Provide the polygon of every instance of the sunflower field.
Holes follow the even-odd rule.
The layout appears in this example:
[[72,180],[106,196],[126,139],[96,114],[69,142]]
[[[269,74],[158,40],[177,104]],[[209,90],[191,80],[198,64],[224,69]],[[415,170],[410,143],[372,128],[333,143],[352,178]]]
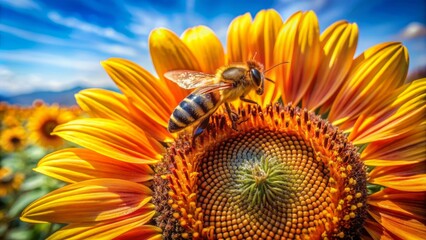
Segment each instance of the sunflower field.
[[72,107],[55,104],[49,105],[39,100],[35,100],[32,106],[11,105],[4,102],[0,102],[0,129],[1,133],[0,138],[0,181],[0,233],[1,239],[45,239],[51,232],[56,230],[60,225],[47,224],[33,225],[25,223],[19,220],[20,215],[26,205],[56,188],[63,185],[59,181],[52,179],[33,171],[42,157],[56,150],[75,145],[51,134],[53,130],[56,126],[67,122],[71,120],[83,117],[82,112],[78,106]]

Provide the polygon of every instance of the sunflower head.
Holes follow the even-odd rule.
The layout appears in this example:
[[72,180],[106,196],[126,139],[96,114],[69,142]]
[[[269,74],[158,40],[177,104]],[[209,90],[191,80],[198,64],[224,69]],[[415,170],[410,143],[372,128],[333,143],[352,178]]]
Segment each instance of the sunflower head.
[[30,137],[32,141],[42,147],[47,148],[58,148],[64,144],[64,140],[57,136],[51,135],[56,126],[67,122],[75,118],[74,114],[66,109],[60,107],[56,105],[48,106],[44,105],[40,105],[35,108],[33,113],[28,122],[28,128],[30,132]]
[[15,152],[21,150],[26,146],[27,140],[27,134],[24,128],[20,127],[12,127],[14,128],[9,128],[2,130],[1,129],[0,143],[1,149],[5,151],[6,152]]
[[6,114],[3,118],[1,127],[2,126],[4,128],[11,128],[16,127],[21,125],[20,122],[15,115],[11,114]]
[[11,169],[3,167],[1,168],[0,169],[0,197],[4,197],[12,192],[13,192],[19,189],[24,179],[24,175],[20,173],[13,173]]
[[[154,193],[154,201],[169,211],[159,211],[158,223],[171,231],[165,233],[171,236],[179,235],[185,238],[216,239],[235,237],[240,240],[248,237],[277,239],[298,237],[319,238],[331,238],[360,235],[359,230],[366,216],[366,172],[355,147],[347,139],[336,127],[307,110],[277,104],[264,109],[252,108],[240,109],[240,117],[246,120],[239,125],[239,131],[231,130],[225,116],[220,114],[214,116],[209,132],[202,135],[193,143],[188,142],[188,136],[181,136],[169,150],[164,163],[159,165],[157,172],[164,173],[156,179],[158,186],[165,186]],[[171,216],[176,217],[176,222],[163,222]],[[159,204],[167,199],[167,205]]]

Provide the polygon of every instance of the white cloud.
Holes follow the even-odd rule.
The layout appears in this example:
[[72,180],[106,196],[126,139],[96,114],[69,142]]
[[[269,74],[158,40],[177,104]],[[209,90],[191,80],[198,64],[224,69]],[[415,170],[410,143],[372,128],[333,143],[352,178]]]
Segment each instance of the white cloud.
[[83,86],[89,88],[116,88],[116,85],[106,73],[106,72],[102,71],[102,72],[94,74],[77,76],[75,82],[73,82],[73,86]]
[[0,61],[7,61],[10,66],[13,66],[13,62],[27,63],[27,68],[12,71],[10,67],[0,67],[0,85],[1,93],[9,95],[13,95],[30,92],[38,90],[44,90],[59,91],[67,89],[86,83],[93,83],[87,86],[102,86],[111,81],[105,73],[96,58],[80,55],[71,56],[66,54],[60,55],[56,55],[44,52],[30,50],[12,51],[1,50],[0,53]]
[[162,27],[169,29],[179,36],[182,33],[188,28],[200,25],[206,25],[214,31],[223,44],[226,44],[226,38],[228,26],[232,20],[232,17],[227,15],[221,15],[209,20],[193,12],[194,4],[192,0],[188,0],[186,4],[186,12],[168,15],[165,15],[159,12],[143,10],[142,9],[129,6],[126,7],[132,18],[131,22],[127,27],[133,34],[142,38],[139,42],[141,48],[147,48],[147,38],[152,30]]
[[35,87],[45,86],[49,84],[52,81],[50,81],[46,78],[36,74],[21,74],[15,73],[14,72],[13,77],[9,78],[9,81],[4,81],[2,84],[3,86],[0,85],[1,88],[10,92],[21,92],[19,91],[25,92],[30,90]]
[[10,34],[20,38],[35,42],[48,44],[63,45],[69,45],[69,42],[63,40],[58,38],[47,35],[26,31],[15,27],[2,24],[0,24],[0,32],[2,32]]
[[0,82],[0,89],[2,89],[2,93],[10,96],[37,91],[61,91],[65,90],[70,89],[77,86],[90,87],[100,87],[98,88],[112,87],[114,86],[113,82],[106,75],[106,77],[100,74],[94,80],[93,76],[89,78],[84,76],[68,77],[63,77],[59,80],[55,77],[47,77],[43,75],[35,74],[21,74],[19,75],[15,74],[12,78]]
[[[13,35],[19,38],[34,42],[52,45],[56,45],[77,48],[90,49],[94,49],[104,53],[114,54],[120,56],[135,56],[141,52],[134,48],[118,44],[106,44],[102,42],[92,42],[89,44],[83,43],[82,41],[78,41],[66,40],[43,34],[27,31],[21,29],[6,25],[0,23],[0,32],[2,32]],[[138,44],[138,48],[146,49],[148,44]]]
[[131,42],[131,39],[124,35],[109,27],[104,28],[81,20],[73,17],[65,17],[56,12],[48,12],[48,18],[55,23],[61,25],[74,29],[89,33],[95,34],[104,38],[107,38],[116,41],[120,42],[127,43]]
[[[129,24],[128,28],[133,34],[147,36],[154,28],[163,27],[168,27],[172,25],[167,17],[158,13],[142,10],[138,8],[134,8],[128,7],[128,10],[132,17],[132,23]],[[176,21],[178,22],[173,22],[173,25],[176,26],[178,25],[180,21]]]
[[37,74],[32,74],[12,73],[10,77],[0,80],[0,88],[3,94],[5,93],[8,95],[15,95],[17,94],[31,92],[35,90],[51,90],[55,91],[58,90],[62,90],[62,86],[63,87],[67,88],[63,82],[57,80],[57,79],[53,80]]
[[132,19],[130,23],[127,28],[135,35],[144,37],[148,36],[153,29],[161,27],[167,28],[179,35],[187,28],[202,24],[206,24],[215,21],[215,19],[210,19],[208,20],[204,17],[194,12],[194,4],[189,0],[186,4],[186,12],[183,12],[165,15],[164,13],[158,12],[154,10],[144,10],[140,8],[127,5],[126,8]]
[[0,67],[0,79],[5,80],[9,79],[13,76],[13,72],[9,69],[7,67],[1,66]]
[[[10,61],[31,63],[42,64],[69,69],[82,70],[89,70],[99,67],[99,60],[96,60],[96,58],[88,59],[82,56],[81,57],[75,56],[73,58],[67,55],[57,55],[43,52],[39,52],[31,50],[25,51],[26,50],[18,51],[14,51],[0,50],[0,59]],[[80,60],[84,58],[86,60]]]
[[361,0],[344,1],[332,0],[318,0],[314,1],[310,0],[302,0],[298,1],[290,0],[280,0],[274,7],[282,16],[284,21],[292,15],[298,11],[304,11],[313,10],[316,14],[318,18],[321,29],[324,29],[336,21],[343,20],[344,16],[356,6]]
[[113,82],[101,67],[91,72],[80,73],[76,74],[67,74],[55,73],[51,74],[35,73],[28,73],[20,71],[14,72],[4,67],[0,67],[0,79],[1,77],[0,85],[1,93],[10,96],[37,91],[63,91],[77,86],[88,87],[96,87],[100,88],[113,87],[115,86]]
[[305,1],[282,0],[278,2],[277,6],[274,7],[280,14],[284,19],[283,18],[284,22],[286,19],[285,18],[289,17],[293,14],[298,11],[302,11],[311,10],[317,11],[325,7],[328,2],[328,0],[306,1]]
[[225,50],[226,48],[226,44],[228,28],[232,20],[232,17],[228,16],[220,16],[213,19],[212,20],[210,26],[217,36],[221,41],[224,47]]
[[407,40],[424,36],[426,36],[426,26],[423,24],[419,22],[413,22],[409,24],[401,31],[400,38],[404,40]]
[[34,1],[30,0],[0,0],[0,4],[4,4],[5,5],[13,8],[24,9],[40,9],[40,8],[39,4]]
[[106,53],[113,54],[119,56],[136,56],[141,52],[131,47],[115,44],[99,44],[95,47],[99,50]]

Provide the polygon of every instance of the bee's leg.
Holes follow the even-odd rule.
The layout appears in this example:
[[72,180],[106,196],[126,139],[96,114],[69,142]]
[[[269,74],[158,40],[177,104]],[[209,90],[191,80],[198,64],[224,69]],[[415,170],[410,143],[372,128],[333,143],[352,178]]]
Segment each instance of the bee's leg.
[[194,136],[198,136],[208,127],[209,123],[209,117],[208,117],[202,121],[197,127],[194,131]]
[[258,106],[260,105],[255,101],[250,99],[246,99],[245,96],[240,96],[240,99],[241,101],[250,103],[255,104]]
[[235,130],[237,130],[237,126],[238,116],[236,113],[231,110],[229,103],[225,102],[225,106],[229,117],[232,123],[232,128]]
[[195,138],[197,137],[208,127],[209,123],[209,117],[208,117],[202,121],[194,130],[193,133],[193,137],[192,142],[195,143]]

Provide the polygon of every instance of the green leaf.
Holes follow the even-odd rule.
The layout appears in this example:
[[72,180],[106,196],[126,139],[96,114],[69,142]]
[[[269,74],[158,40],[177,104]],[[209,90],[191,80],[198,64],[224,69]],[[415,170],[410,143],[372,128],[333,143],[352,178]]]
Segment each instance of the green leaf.
[[10,209],[8,213],[9,216],[12,217],[18,216],[26,206],[27,206],[32,202],[48,193],[48,191],[44,190],[33,190],[35,191],[28,192],[20,195],[16,201]]

